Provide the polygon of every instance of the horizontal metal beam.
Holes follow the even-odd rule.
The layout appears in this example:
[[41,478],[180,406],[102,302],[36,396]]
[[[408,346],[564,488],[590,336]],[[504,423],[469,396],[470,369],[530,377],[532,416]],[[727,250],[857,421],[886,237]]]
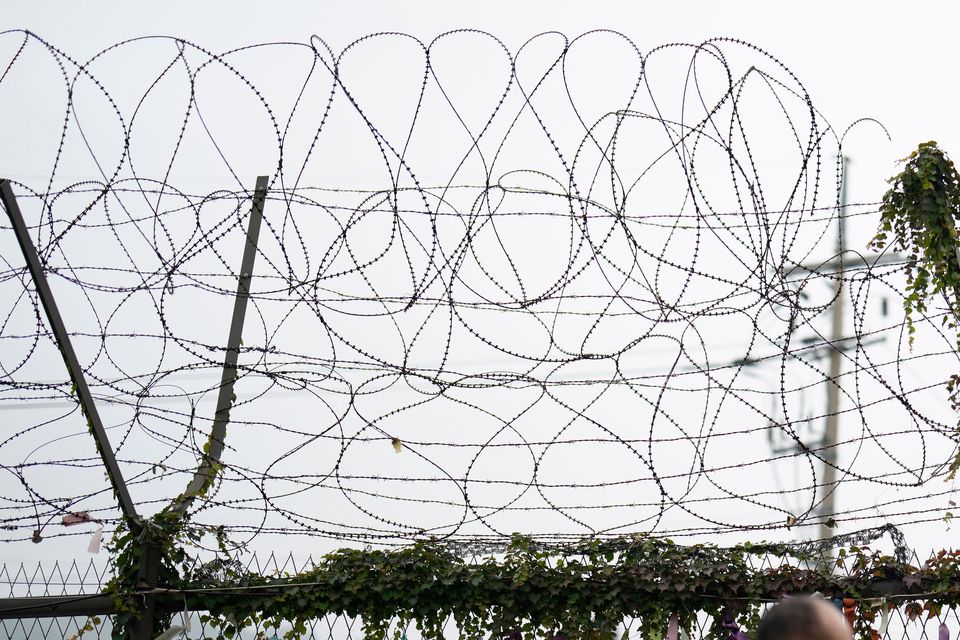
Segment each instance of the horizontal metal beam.
[[[115,596],[110,594],[43,596],[12,598],[0,598],[0,620],[81,616],[103,616],[116,614]],[[153,595],[157,598],[156,609],[157,613],[174,613],[180,611],[204,611],[205,609],[189,605],[196,604],[195,598],[202,595],[204,590],[174,590],[159,589],[140,593],[145,596]],[[916,600],[924,585],[908,585],[901,579],[885,579],[872,582],[862,593],[863,598],[881,597],[898,600]],[[210,589],[219,599],[228,598],[240,600],[261,598],[265,595],[276,594],[278,589],[283,589],[285,585],[277,584],[251,589],[241,588],[234,590],[229,587],[221,589]],[[757,599],[764,602],[780,601],[784,594],[778,591],[759,595]]]
[[[115,594],[100,594],[82,595],[40,596],[0,598],[0,620],[38,618],[104,616],[117,614]],[[182,594],[175,595],[167,594],[152,594],[157,598],[156,611],[165,614],[184,610],[184,598]]]
[[103,615],[111,615],[116,613],[116,603],[113,595],[94,594],[92,595],[53,596],[41,596],[0,599],[0,619],[40,618]]

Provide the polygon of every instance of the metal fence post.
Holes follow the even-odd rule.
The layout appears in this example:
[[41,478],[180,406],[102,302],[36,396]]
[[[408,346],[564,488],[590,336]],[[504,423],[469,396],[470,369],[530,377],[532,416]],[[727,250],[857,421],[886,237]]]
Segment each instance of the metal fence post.
[[222,454],[230,413],[234,399],[234,385],[237,378],[237,366],[247,304],[250,296],[250,285],[254,267],[263,212],[269,180],[269,176],[259,176],[256,182],[245,241],[233,311],[225,353],[220,386],[210,438],[210,445],[193,477],[182,494],[173,501],[171,508],[183,517],[190,505],[201,491],[210,478],[214,476]]
[[132,526],[137,526],[139,517],[128,490],[102,422],[61,316],[47,281],[36,250],[33,245],[9,181],[3,178],[0,182],[0,197],[11,221],[12,225],[55,339],[62,354],[71,380],[75,387],[81,408],[87,420],[98,450],[123,513]]
[[[138,577],[138,588],[151,590],[159,586],[159,574],[161,562],[161,547],[156,541],[148,541],[142,544]],[[146,594],[142,596],[143,607],[139,616],[132,618],[127,628],[129,640],[152,640],[156,614],[157,595],[153,594]]]

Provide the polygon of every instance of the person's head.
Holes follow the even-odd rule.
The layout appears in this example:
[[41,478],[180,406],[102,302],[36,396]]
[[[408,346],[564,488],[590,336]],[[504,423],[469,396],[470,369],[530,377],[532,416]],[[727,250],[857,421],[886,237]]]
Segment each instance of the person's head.
[[786,600],[770,608],[761,619],[757,634],[757,640],[852,640],[852,631],[837,607],[823,599],[811,597],[799,597]]

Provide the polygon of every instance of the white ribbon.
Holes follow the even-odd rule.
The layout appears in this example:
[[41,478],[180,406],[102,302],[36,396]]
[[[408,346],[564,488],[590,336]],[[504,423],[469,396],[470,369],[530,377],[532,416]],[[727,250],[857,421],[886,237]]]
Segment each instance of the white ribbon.
[[155,638],[155,640],[172,640],[177,636],[185,631],[185,627],[181,626],[174,625],[165,631]]
[[191,624],[189,610],[188,612],[186,597],[184,599],[184,609],[182,614],[184,631],[185,633],[189,633],[191,630]]
[[887,630],[890,620],[890,608],[884,603],[881,613],[881,620],[879,625],[878,632],[881,640],[882,640]]
[[89,543],[87,551],[92,554],[99,554],[101,545],[102,539],[103,526],[101,524],[94,532]]

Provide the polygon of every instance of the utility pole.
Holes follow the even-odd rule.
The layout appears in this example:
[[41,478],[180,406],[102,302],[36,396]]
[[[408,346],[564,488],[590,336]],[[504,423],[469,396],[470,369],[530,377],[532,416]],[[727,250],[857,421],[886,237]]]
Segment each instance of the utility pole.
[[[835,495],[837,487],[837,451],[841,388],[840,383],[843,368],[844,352],[870,343],[853,336],[845,336],[845,293],[844,288],[846,229],[847,183],[847,168],[850,160],[845,156],[840,157],[839,207],[837,221],[836,256],[825,263],[799,264],[786,271],[787,276],[800,272],[822,277],[832,274],[835,279],[834,299],[830,307],[831,323],[829,342],[822,347],[828,359],[826,410],[824,415],[822,436],[816,433],[802,443],[794,441],[786,445],[778,445],[771,436],[771,450],[775,453],[807,453],[812,450],[821,452],[823,471],[820,481],[819,503],[813,515],[819,519],[819,538],[831,538],[835,533],[828,524],[835,512]],[[904,257],[894,252],[887,252],[864,264],[868,268],[899,265],[904,264]],[[873,341],[883,341],[883,336]]]
[[821,519],[820,528],[820,538],[830,537],[833,533],[828,523],[835,509],[836,471],[840,392],[839,378],[841,374],[843,358],[841,344],[843,340],[844,318],[844,263],[843,254],[845,246],[845,210],[847,202],[847,158],[841,155],[841,179],[839,199],[839,213],[837,217],[837,241],[835,298],[831,306],[831,328],[826,409],[824,436],[822,442],[822,452],[824,463],[824,470],[821,484],[823,493],[819,511]]
[[[802,442],[791,441],[787,444],[777,444],[771,435],[771,450],[776,454],[789,453],[801,454],[811,450],[819,451],[823,462],[823,472],[818,483],[821,488],[818,493],[819,503],[813,514],[819,519],[819,538],[828,538],[834,535],[832,527],[827,526],[835,512],[835,494],[837,486],[837,450],[841,389],[840,385],[845,351],[867,344],[844,335],[845,321],[845,293],[844,288],[846,231],[847,177],[848,158],[841,155],[836,244],[836,255],[827,262],[796,266],[785,273],[789,276],[797,272],[804,272],[821,277],[831,277],[835,279],[834,298],[830,308],[830,341],[821,348],[828,359],[826,407],[822,431],[812,433]],[[869,263],[869,267],[887,266],[901,263],[903,258],[900,254],[888,253],[878,257]]]

